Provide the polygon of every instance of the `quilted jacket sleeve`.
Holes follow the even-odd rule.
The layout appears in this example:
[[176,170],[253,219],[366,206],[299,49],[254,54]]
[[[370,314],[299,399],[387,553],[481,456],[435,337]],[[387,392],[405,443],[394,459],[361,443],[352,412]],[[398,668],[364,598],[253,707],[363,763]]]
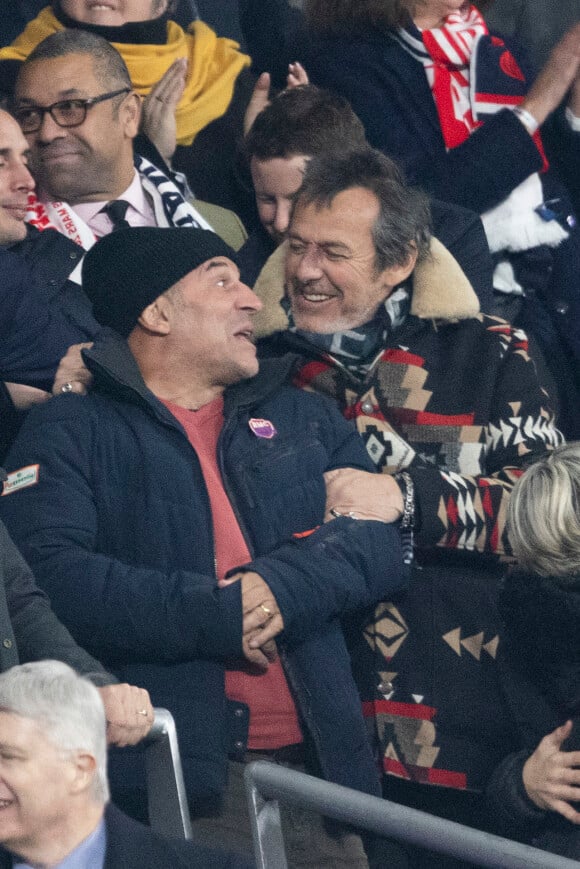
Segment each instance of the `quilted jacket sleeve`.
[[[256,551],[262,553],[248,566],[263,577],[272,590],[284,618],[286,638],[297,641],[337,618],[372,605],[402,588],[407,578],[403,570],[400,536],[397,525],[340,517],[313,529],[311,533],[288,540],[288,535],[279,536],[275,548],[258,547]],[[345,420],[333,402],[323,397],[292,388],[299,409],[293,418],[316,420],[317,439],[322,446],[326,464],[316,472],[349,467],[376,472],[359,435],[351,422]],[[294,518],[301,512],[298,504]]]
[[[6,464],[9,470],[34,463],[39,465],[38,483],[1,498],[2,517],[42,588],[49,595],[53,608],[77,640],[109,662],[124,660],[170,663],[201,657],[239,656],[241,652],[241,602],[238,584],[222,591],[216,588],[215,577],[184,570],[162,570],[124,561],[98,551],[100,521],[93,491],[95,471],[90,457],[99,423],[96,413],[92,413],[89,422],[80,409],[76,416],[65,411],[59,420],[54,406],[30,414]],[[62,404],[74,404],[74,398]]]
[[403,568],[400,538],[397,526],[380,522],[355,520],[345,517],[340,517],[322,526],[311,535],[301,540],[285,544],[270,555],[257,558],[249,567],[261,575],[271,588],[284,619],[286,638],[296,641],[307,636],[335,618],[360,610],[394,594],[404,586],[406,578]]

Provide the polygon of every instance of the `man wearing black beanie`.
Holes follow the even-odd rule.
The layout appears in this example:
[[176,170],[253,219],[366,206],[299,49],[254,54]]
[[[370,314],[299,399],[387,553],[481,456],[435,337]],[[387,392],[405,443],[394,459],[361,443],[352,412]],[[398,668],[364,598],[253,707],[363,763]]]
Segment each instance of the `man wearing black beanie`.
[[[344,515],[325,499],[324,472],[343,467],[373,469],[356,431],[325,400],[287,385],[293,359],[270,360],[259,372],[251,320],[262,304],[240,280],[234,252],[213,233],[198,229],[129,228],[101,239],[84,258],[83,284],[104,331],[84,357],[95,381],[89,395],[65,394],[32,411],[8,459],[7,468],[36,467],[34,483],[2,499],[2,515],[60,616],[81,643],[115,672],[148,688],[154,704],[169,707],[176,720],[196,839],[251,854],[251,837],[242,782],[245,762],[262,757],[305,769],[305,743],[311,742],[323,777],[379,795],[378,777],[338,618],[371,605],[403,585],[399,531],[374,506],[368,514]],[[306,812],[283,823],[290,866],[367,866],[361,839],[352,830],[330,835],[317,817]],[[124,787],[133,782],[134,768],[122,769]]]
[[[143,227],[136,229],[122,229],[105,237],[86,255],[83,266],[83,287],[92,304],[94,317],[100,325],[111,327],[126,339],[136,325],[140,315],[148,305],[187,275],[214,258],[226,259],[236,264],[236,253],[219,236],[208,230],[190,228],[185,231],[181,228],[168,228],[161,232],[156,228]],[[262,307],[255,296],[252,307]]]

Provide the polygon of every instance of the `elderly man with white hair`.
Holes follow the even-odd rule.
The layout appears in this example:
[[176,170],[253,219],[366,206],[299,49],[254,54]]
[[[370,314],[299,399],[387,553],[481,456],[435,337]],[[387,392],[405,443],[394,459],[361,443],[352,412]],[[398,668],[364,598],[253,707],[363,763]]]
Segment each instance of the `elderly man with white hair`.
[[188,842],[164,840],[145,827],[128,818],[110,804],[106,765],[107,751],[104,709],[97,688],[62,662],[48,660],[15,667],[0,676],[0,844],[0,866],[22,869],[66,869],[117,869],[172,867],[242,868],[251,865],[244,860],[232,859],[226,854],[199,848]]

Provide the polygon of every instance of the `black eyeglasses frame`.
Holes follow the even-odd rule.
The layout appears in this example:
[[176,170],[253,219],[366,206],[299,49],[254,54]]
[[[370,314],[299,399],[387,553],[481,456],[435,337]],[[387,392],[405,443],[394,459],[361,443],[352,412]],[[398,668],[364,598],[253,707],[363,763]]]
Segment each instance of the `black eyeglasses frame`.
[[[126,87],[91,98],[72,98],[58,101],[46,107],[35,105],[26,105],[16,106],[13,110],[13,115],[22,128],[25,134],[37,132],[41,127],[46,113],[48,113],[56,124],[63,129],[75,128],[81,126],[86,120],[88,109],[95,105],[118,96],[131,93],[131,88]],[[83,111],[82,119],[74,123],[63,123],[54,115],[54,110],[62,106],[73,104]],[[24,123],[21,118],[23,113],[36,113],[38,117],[38,123],[32,127]]]

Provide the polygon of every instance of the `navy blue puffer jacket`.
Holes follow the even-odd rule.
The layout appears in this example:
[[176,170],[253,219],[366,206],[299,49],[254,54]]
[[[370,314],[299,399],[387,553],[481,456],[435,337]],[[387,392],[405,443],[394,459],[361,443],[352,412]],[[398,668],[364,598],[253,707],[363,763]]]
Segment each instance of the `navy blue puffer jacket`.
[[[232,741],[237,751],[245,749],[248,710],[230,709],[224,693],[224,661],[241,656],[241,604],[238,583],[223,590],[216,586],[210,505],[199,462],[180,424],[146,387],[125,342],[107,333],[86,358],[95,376],[94,390],[86,397],[64,395],[31,412],[7,462],[7,470],[38,464],[38,482],[2,498],[1,514],[59,615],[78,641],[124,680],[147,687],[155,705],[168,707],[176,718],[186,779],[192,802],[219,794],[225,782],[226,761]],[[280,644],[300,712],[317,748],[321,770],[330,779],[377,793],[378,783],[338,618],[369,606],[403,585],[398,529],[386,524],[341,518],[322,526],[325,502],[324,471],[345,466],[373,470],[359,435],[326,400],[285,385],[289,360],[269,362],[257,377],[227,390],[218,457],[223,479],[253,557],[250,567],[266,580],[278,603],[286,625]],[[271,439],[256,437],[248,423],[251,417],[271,420],[278,434]],[[293,536],[320,526],[314,533],[298,540]]]

